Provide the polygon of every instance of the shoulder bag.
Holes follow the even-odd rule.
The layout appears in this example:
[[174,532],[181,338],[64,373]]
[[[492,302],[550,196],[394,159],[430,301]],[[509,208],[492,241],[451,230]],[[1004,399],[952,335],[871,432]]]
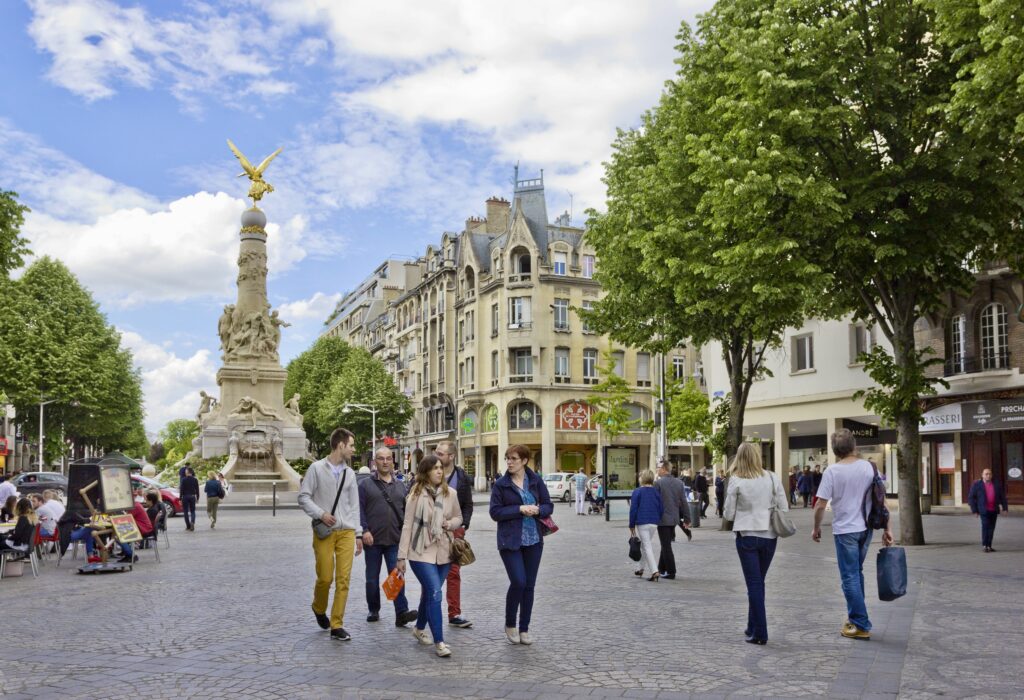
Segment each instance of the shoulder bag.
[[394,513],[397,519],[399,529],[403,528],[404,519],[402,515],[398,512],[397,508],[387,492],[385,487],[381,484],[379,479],[375,479],[371,477],[371,479],[377,486],[386,502]]
[[796,529],[791,520],[788,518],[778,509],[776,497],[776,485],[774,473],[768,472],[772,482],[772,503],[770,511],[770,526],[772,531],[779,537],[785,538],[795,534]]
[[[312,520],[312,527],[314,532],[318,539],[326,539],[331,533],[332,527],[327,525],[319,518]],[[346,468],[343,474],[330,514],[334,514],[347,477],[348,469]]]

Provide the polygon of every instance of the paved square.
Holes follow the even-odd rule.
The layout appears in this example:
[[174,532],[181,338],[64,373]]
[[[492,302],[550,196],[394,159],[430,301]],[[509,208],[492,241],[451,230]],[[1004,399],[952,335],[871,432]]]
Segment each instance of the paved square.
[[[831,540],[816,545],[810,541],[810,510],[794,510],[797,536],[781,541],[768,578],[769,646],[743,644],[747,597],[730,533],[719,532],[717,518],[674,545],[681,574],[675,581],[647,582],[632,575],[623,523],[573,515],[570,506],[556,505],[555,518],[563,529],[547,540],[531,631],[537,642],[531,647],[507,645],[503,636],[503,602],[507,581],[495,548],[494,526],[479,503],[470,536],[479,561],[464,571],[463,608],[474,628],[444,630],[454,657],[441,660],[394,624],[394,610],[384,609],[380,623],[366,623],[362,557],[356,561],[345,624],[354,641],[337,643],[317,627],[310,611],[313,565],[308,520],[297,510],[267,511],[222,509],[217,530],[210,531],[201,508],[196,534],[184,532],[181,517],[171,521],[171,541],[158,565],[146,550],[131,574],[80,577],[69,565],[44,564],[40,576],[0,580],[5,633],[0,655],[0,694],[5,698],[572,698],[581,697],[684,698],[829,696],[834,698],[1021,697],[1024,674],[1024,517],[1002,517],[998,523],[995,554],[982,553],[975,517],[925,516],[928,547],[909,549],[910,594],[892,604],[877,601],[873,545],[866,572],[869,611],[875,626],[872,642],[848,641],[837,634],[845,616]],[[418,583],[410,580],[411,598],[418,599]]]

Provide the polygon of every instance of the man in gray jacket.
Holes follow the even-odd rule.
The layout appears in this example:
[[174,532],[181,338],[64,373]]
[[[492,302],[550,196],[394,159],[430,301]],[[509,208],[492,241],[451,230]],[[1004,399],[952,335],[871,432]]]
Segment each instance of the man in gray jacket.
[[663,509],[662,518],[657,528],[661,547],[659,563],[660,578],[674,579],[677,573],[672,545],[675,529],[682,521],[686,506],[683,482],[671,474],[671,465],[663,459],[658,466],[658,478],[655,483],[655,487],[660,493]]
[[[330,534],[322,539],[312,532],[316,572],[312,609],[320,628],[331,629],[331,638],[341,641],[348,641],[352,638],[343,626],[353,557],[362,553],[362,529],[356,476],[349,465],[355,446],[354,433],[339,427],[330,436],[331,453],[327,457],[310,465],[303,479],[297,500],[300,507],[314,520],[319,520],[330,528]],[[334,599],[329,619],[326,614],[332,578],[335,585]]]

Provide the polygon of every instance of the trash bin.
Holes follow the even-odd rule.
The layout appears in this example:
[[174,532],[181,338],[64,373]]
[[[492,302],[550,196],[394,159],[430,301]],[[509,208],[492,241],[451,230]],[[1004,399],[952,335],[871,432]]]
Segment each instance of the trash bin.
[[691,501],[687,503],[689,510],[689,516],[692,527],[696,528],[700,527],[700,515],[701,505],[699,501]]

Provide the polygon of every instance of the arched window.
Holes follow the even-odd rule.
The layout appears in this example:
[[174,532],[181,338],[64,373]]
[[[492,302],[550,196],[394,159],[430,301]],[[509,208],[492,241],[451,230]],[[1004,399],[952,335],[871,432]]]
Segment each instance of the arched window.
[[476,434],[478,427],[478,420],[476,411],[472,409],[467,409],[463,414],[460,424],[460,432],[464,435],[471,435]]
[[509,282],[528,281],[531,279],[532,266],[530,252],[525,248],[520,246],[511,251],[510,258],[510,271]]
[[487,433],[498,432],[498,408],[493,404],[488,404],[483,411],[482,432]]
[[1007,341],[1007,315],[1004,305],[997,303],[991,303],[983,309],[980,319],[982,368],[984,370],[1009,368],[1009,357]]
[[531,401],[523,400],[512,404],[509,409],[509,430],[528,430],[541,428],[541,413],[539,407]]
[[475,275],[472,267],[465,267],[463,292],[466,297],[473,297],[475,294]]

